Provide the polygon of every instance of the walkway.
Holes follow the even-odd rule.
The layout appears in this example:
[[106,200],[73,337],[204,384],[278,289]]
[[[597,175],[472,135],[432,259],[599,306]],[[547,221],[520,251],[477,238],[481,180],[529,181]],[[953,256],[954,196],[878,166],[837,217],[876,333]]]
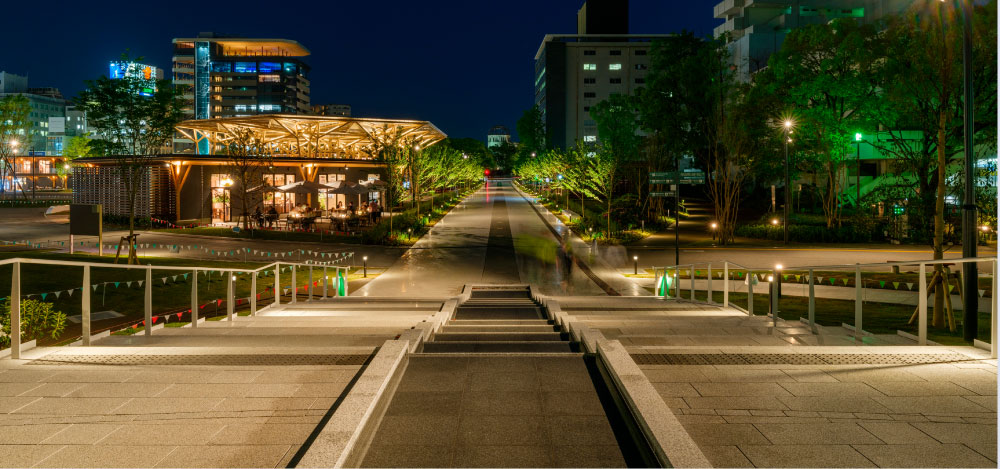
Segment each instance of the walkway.
[[559,242],[525,199],[512,188],[509,181],[492,181],[457,206],[436,225],[384,273],[353,293],[353,296],[381,296],[434,297],[459,295],[465,283],[493,283],[497,284],[530,283],[545,294],[606,295],[605,291],[596,285],[560,248]]

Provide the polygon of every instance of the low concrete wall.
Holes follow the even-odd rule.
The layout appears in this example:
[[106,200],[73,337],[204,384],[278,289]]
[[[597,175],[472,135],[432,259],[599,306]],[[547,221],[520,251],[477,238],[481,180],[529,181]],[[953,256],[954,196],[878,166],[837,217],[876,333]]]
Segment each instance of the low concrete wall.
[[298,467],[358,467],[365,455],[383,414],[406,367],[409,342],[402,340],[390,340],[383,344],[339,405],[298,463]]
[[606,365],[617,387],[642,430],[662,467],[711,467],[710,463],[697,445],[691,438],[642,371],[635,363],[625,348],[617,341],[599,340],[597,344],[598,354]]

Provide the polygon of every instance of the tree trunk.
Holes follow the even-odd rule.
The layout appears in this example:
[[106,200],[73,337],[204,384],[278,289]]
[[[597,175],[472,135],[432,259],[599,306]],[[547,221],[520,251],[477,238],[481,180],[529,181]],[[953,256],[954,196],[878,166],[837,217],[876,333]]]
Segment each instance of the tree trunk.
[[[943,258],[944,232],[944,209],[947,159],[946,150],[946,128],[948,117],[946,112],[940,112],[939,117],[937,152],[938,156],[937,163],[937,181],[934,220],[933,257],[938,260]],[[944,296],[947,292],[947,284],[942,282],[935,290],[935,294],[932,321],[933,327],[940,328],[945,327],[944,303]],[[944,274],[942,265],[936,264],[935,269],[939,276]]]

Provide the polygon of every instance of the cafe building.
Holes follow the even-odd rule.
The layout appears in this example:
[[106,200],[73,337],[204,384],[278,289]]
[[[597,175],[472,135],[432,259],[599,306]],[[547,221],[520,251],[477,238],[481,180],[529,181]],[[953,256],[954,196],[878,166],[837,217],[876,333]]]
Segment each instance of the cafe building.
[[[329,212],[374,201],[380,204],[382,195],[375,182],[384,178],[385,164],[377,159],[379,149],[387,145],[412,145],[426,148],[444,139],[446,135],[428,121],[297,115],[257,115],[184,121],[176,126],[177,132],[196,143],[196,148],[208,148],[208,154],[165,154],[141,158],[144,169],[138,172],[141,179],[137,196],[136,216],[167,220],[180,224],[204,224],[233,222],[241,219],[243,189],[233,170],[227,151],[235,138],[249,131],[269,146],[270,158],[254,172],[248,193],[248,217],[258,211],[285,214],[305,205],[318,212]],[[128,205],[118,166],[121,158],[102,156],[76,159],[74,171],[74,203],[103,204],[105,214],[128,215]],[[371,188],[368,192],[345,194],[324,190],[327,185],[338,186],[337,181],[345,181],[352,186]],[[280,187],[299,182],[310,188],[283,191]]]

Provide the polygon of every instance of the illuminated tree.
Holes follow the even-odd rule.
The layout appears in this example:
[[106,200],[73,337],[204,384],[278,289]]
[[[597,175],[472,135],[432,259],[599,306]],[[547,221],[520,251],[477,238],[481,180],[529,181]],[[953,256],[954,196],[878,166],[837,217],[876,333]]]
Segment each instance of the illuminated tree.
[[261,134],[252,129],[241,127],[235,127],[230,131],[231,138],[226,142],[225,153],[228,160],[228,168],[231,175],[240,184],[242,215],[244,230],[250,230],[249,208],[250,190],[252,185],[262,181],[261,174],[264,168],[270,166],[273,160],[273,148],[264,138]]
[[[129,235],[129,263],[136,262],[135,251],[135,208],[138,190],[143,183],[143,173],[148,171],[149,160],[170,144],[174,131],[174,127],[182,118],[182,101],[168,80],[157,81],[137,73],[126,73],[120,78],[113,79],[106,76],[86,81],[87,87],[74,101],[78,108],[86,113],[89,125],[100,138],[92,142],[98,153],[114,157],[122,188],[128,201]],[[128,70],[131,63],[141,61],[142,57],[130,59],[126,53],[121,56],[118,63],[121,70]],[[145,96],[145,90],[155,89],[151,96]]]

